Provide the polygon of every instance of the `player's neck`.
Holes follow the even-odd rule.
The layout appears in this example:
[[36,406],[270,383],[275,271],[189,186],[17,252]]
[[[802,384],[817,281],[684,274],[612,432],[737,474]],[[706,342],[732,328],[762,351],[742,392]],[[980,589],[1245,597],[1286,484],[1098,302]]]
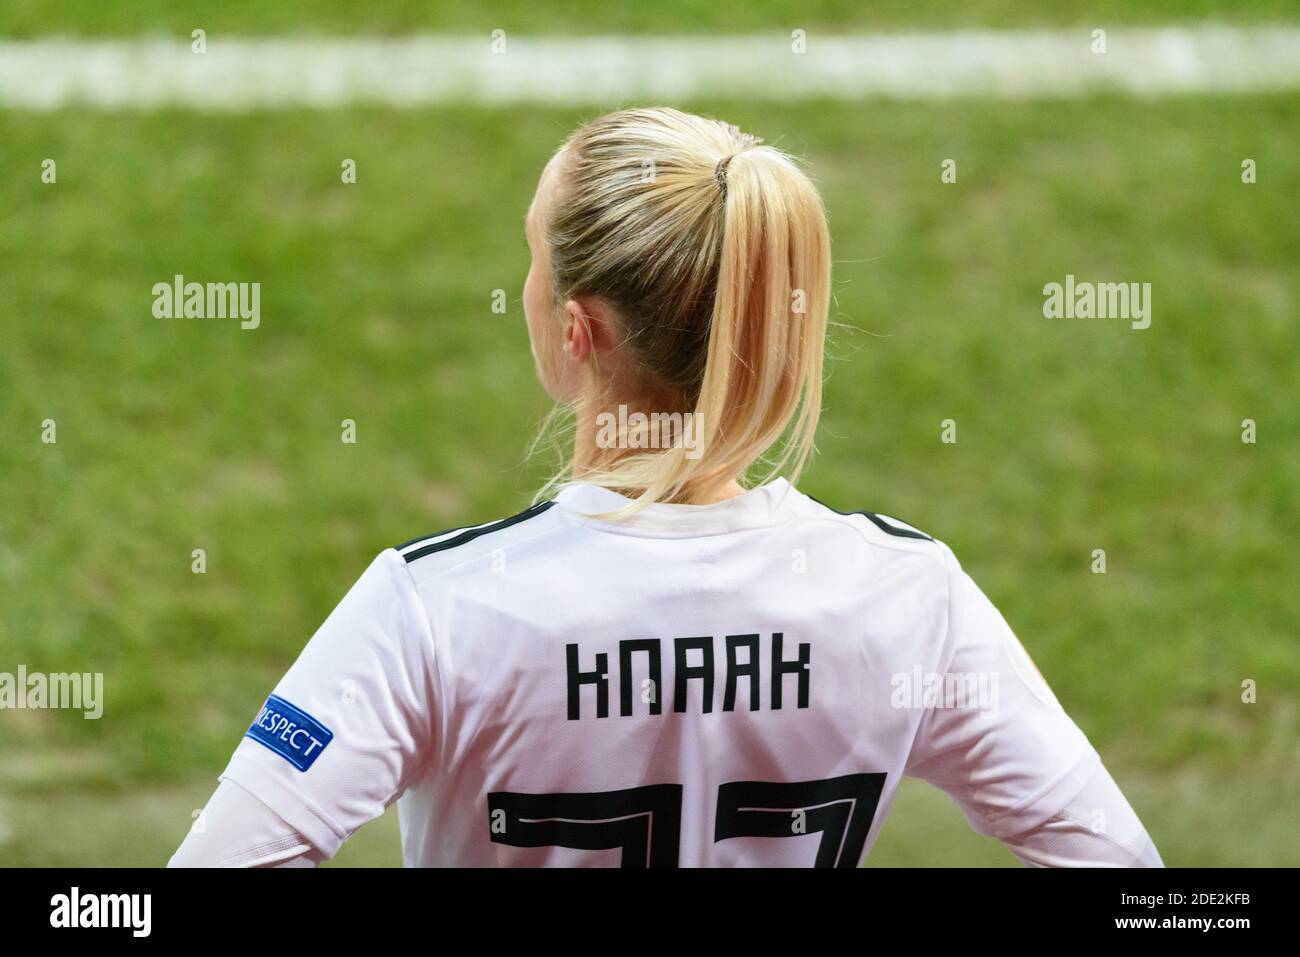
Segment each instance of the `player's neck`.
[[[621,403],[615,411],[597,410],[591,405],[579,409],[571,473],[574,481],[585,481],[610,472],[622,458],[679,443],[689,444],[699,437],[689,421],[690,412],[671,416],[671,424],[682,423],[680,434],[663,434],[671,430],[660,413]],[[674,504],[710,505],[729,500],[746,492],[734,475],[711,475],[697,479],[677,497],[669,501]],[[636,498],[643,490],[638,488],[616,488],[612,490],[629,498]]]

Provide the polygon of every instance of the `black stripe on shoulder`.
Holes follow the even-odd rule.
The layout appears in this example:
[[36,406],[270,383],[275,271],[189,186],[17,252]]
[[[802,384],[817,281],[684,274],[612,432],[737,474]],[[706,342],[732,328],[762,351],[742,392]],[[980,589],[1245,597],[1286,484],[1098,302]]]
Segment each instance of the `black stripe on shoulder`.
[[[458,535],[411,550],[403,555],[404,560],[409,563],[433,553],[457,547],[484,535],[515,525],[542,513],[553,505],[554,501],[543,501],[511,517],[478,528],[470,528]],[[416,543],[424,539],[415,539]]]
[[810,496],[817,503],[840,515],[861,515],[865,517],[881,530],[896,537],[908,538],[934,542],[933,538],[921,532],[909,528],[905,528],[893,525],[885,521],[876,513],[864,510],[858,510],[850,512],[846,512],[836,509],[817,499]]
[[449,533],[472,527],[473,526],[456,526],[433,533],[419,536],[404,542],[399,545],[394,546],[395,550],[400,552],[405,549],[422,541],[426,541],[430,539],[438,538]]
[[880,529],[893,536],[916,539],[933,542],[933,538],[921,532],[912,529],[895,526],[888,523],[875,513],[867,511],[861,511],[857,513],[865,516]]

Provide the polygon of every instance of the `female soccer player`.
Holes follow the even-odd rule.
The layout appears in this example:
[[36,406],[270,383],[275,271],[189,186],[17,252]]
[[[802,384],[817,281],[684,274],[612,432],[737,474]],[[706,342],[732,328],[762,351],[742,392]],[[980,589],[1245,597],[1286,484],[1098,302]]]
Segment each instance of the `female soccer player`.
[[[878,834],[903,774],[919,777],[950,793],[977,832],[998,838],[1028,865],[1161,866],[1156,849],[1086,738],[1064,712],[1006,623],[941,542],[892,517],[827,508],[791,485],[810,453],[819,416],[831,269],[829,233],[817,190],[788,156],[728,124],[662,108],[613,112],[578,129],[547,164],[525,223],[532,259],[523,299],[536,367],[544,388],[577,419],[572,461],[528,509],[510,518],[421,537],[382,552],[323,625],[259,711],[172,865],[310,865],[331,857],[355,830],[397,800],[407,865],[861,865]],[[775,466],[763,483],[745,486],[761,459]]]

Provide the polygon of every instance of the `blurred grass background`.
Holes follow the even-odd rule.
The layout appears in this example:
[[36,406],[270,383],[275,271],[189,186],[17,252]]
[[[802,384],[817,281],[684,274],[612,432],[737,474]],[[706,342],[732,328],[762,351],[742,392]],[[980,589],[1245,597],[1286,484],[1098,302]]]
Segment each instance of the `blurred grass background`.
[[496,28],[528,34],[570,35],[606,32],[699,33],[805,29],[835,31],[870,29],[1054,28],[1064,26],[1105,27],[1114,24],[1157,24],[1205,19],[1246,23],[1295,19],[1295,0],[1062,0],[1041,6],[1016,0],[968,0],[959,4],[902,0],[797,0],[709,0],[659,0],[655,4],[625,0],[570,0],[541,8],[532,0],[495,0],[490,5],[472,0],[368,0],[363,4],[342,0],[283,0],[275,4],[252,0],[9,0],[0,9],[0,36],[26,38],[62,34],[76,36],[133,36],[152,33],[188,35],[193,29],[240,34],[404,35],[419,31],[485,34]]
[[[521,224],[541,168],[562,137],[590,111],[462,108],[230,114],[0,114],[0,671],[104,671],[106,712],[99,722],[61,711],[0,711],[0,865],[161,864],[175,848],[266,693],[377,550],[417,534],[519,511],[553,463],[522,458],[547,402],[534,380],[519,298],[527,263]],[[806,158],[830,209],[836,265],[832,360],[818,457],[802,486],[832,505],[890,512],[945,540],[1010,621],[1070,712],[1098,747],[1171,865],[1300,864],[1300,663],[1296,658],[1300,611],[1300,407],[1298,94],[1135,101],[766,104],[704,101],[674,105],[724,117]],[[714,4],[697,23],[685,3],[645,8],[616,23],[605,5],[578,5],[555,17],[514,2],[490,25],[458,6],[385,0],[369,13],[335,2],[291,25],[281,7],[238,3],[186,8],[10,1],[0,14],[0,35],[109,34],[224,24],[247,36],[310,24],[321,32],[489,29],[517,16],[531,31],[712,28],[787,27],[779,4]],[[973,835],[943,795],[909,781],[871,864],[1013,864],[999,845]],[[243,332],[235,322],[154,319],[151,286],[174,276],[261,282],[262,328]],[[1118,320],[1045,320],[1041,287],[1065,277],[1153,283],[1154,320],[1144,332]],[[953,26],[945,14],[887,2],[868,19],[855,5],[823,2],[800,8],[798,27]],[[337,864],[399,864],[394,813],[345,846]],[[1199,4],[1056,6],[1055,20],[1196,14]],[[964,6],[959,20],[1006,26],[1013,6],[993,1]],[[1247,20],[1283,9],[1263,1],[1227,11]],[[1258,421],[1258,445],[1240,442],[1241,419]],[[939,183],[943,159],[958,160],[958,184]],[[39,182],[44,158],[58,160],[57,186]],[[1092,549],[1107,550],[1108,574],[1090,574]],[[339,442],[342,419],[357,421],[357,445]],[[938,441],[945,418],[958,421],[958,444]],[[495,288],[508,290],[508,315],[490,312]],[[192,549],[207,550],[207,574],[190,573]],[[358,183],[340,183],[342,159],[356,159]],[[1258,162],[1259,183],[1240,183],[1245,157]],[[1244,679],[1258,681],[1258,704],[1240,703]],[[45,418],[57,420],[58,444],[40,444]]]

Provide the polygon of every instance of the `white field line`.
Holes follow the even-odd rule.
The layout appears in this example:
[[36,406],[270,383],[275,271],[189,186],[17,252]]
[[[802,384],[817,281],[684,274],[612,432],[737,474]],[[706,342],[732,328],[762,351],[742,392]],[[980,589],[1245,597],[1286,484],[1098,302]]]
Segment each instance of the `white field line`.
[[193,53],[188,39],[0,41],[0,107],[40,110],[76,105],[107,109],[189,108],[207,110],[302,107],[327,108],[360,102],[405,107],[431,103],[543,103],[580,105],[683,100],[696,96],[783,99],[829,98],[1072,97],[1102,92],[1145,97],[1210,92],[1242,93],[1300,88],[1300,25],[1251,27],[1207,26],[1107,30],[1105,53],[1093,53],[1091,28],[1062,31],[983,31],[857,35],[808,34],[805,53],[796,53],[786,35],[547,38],[507,36],[504,51],[495,53],[487,36],[420,35],[407,38],[242,38],[208,35],[206,53]]

